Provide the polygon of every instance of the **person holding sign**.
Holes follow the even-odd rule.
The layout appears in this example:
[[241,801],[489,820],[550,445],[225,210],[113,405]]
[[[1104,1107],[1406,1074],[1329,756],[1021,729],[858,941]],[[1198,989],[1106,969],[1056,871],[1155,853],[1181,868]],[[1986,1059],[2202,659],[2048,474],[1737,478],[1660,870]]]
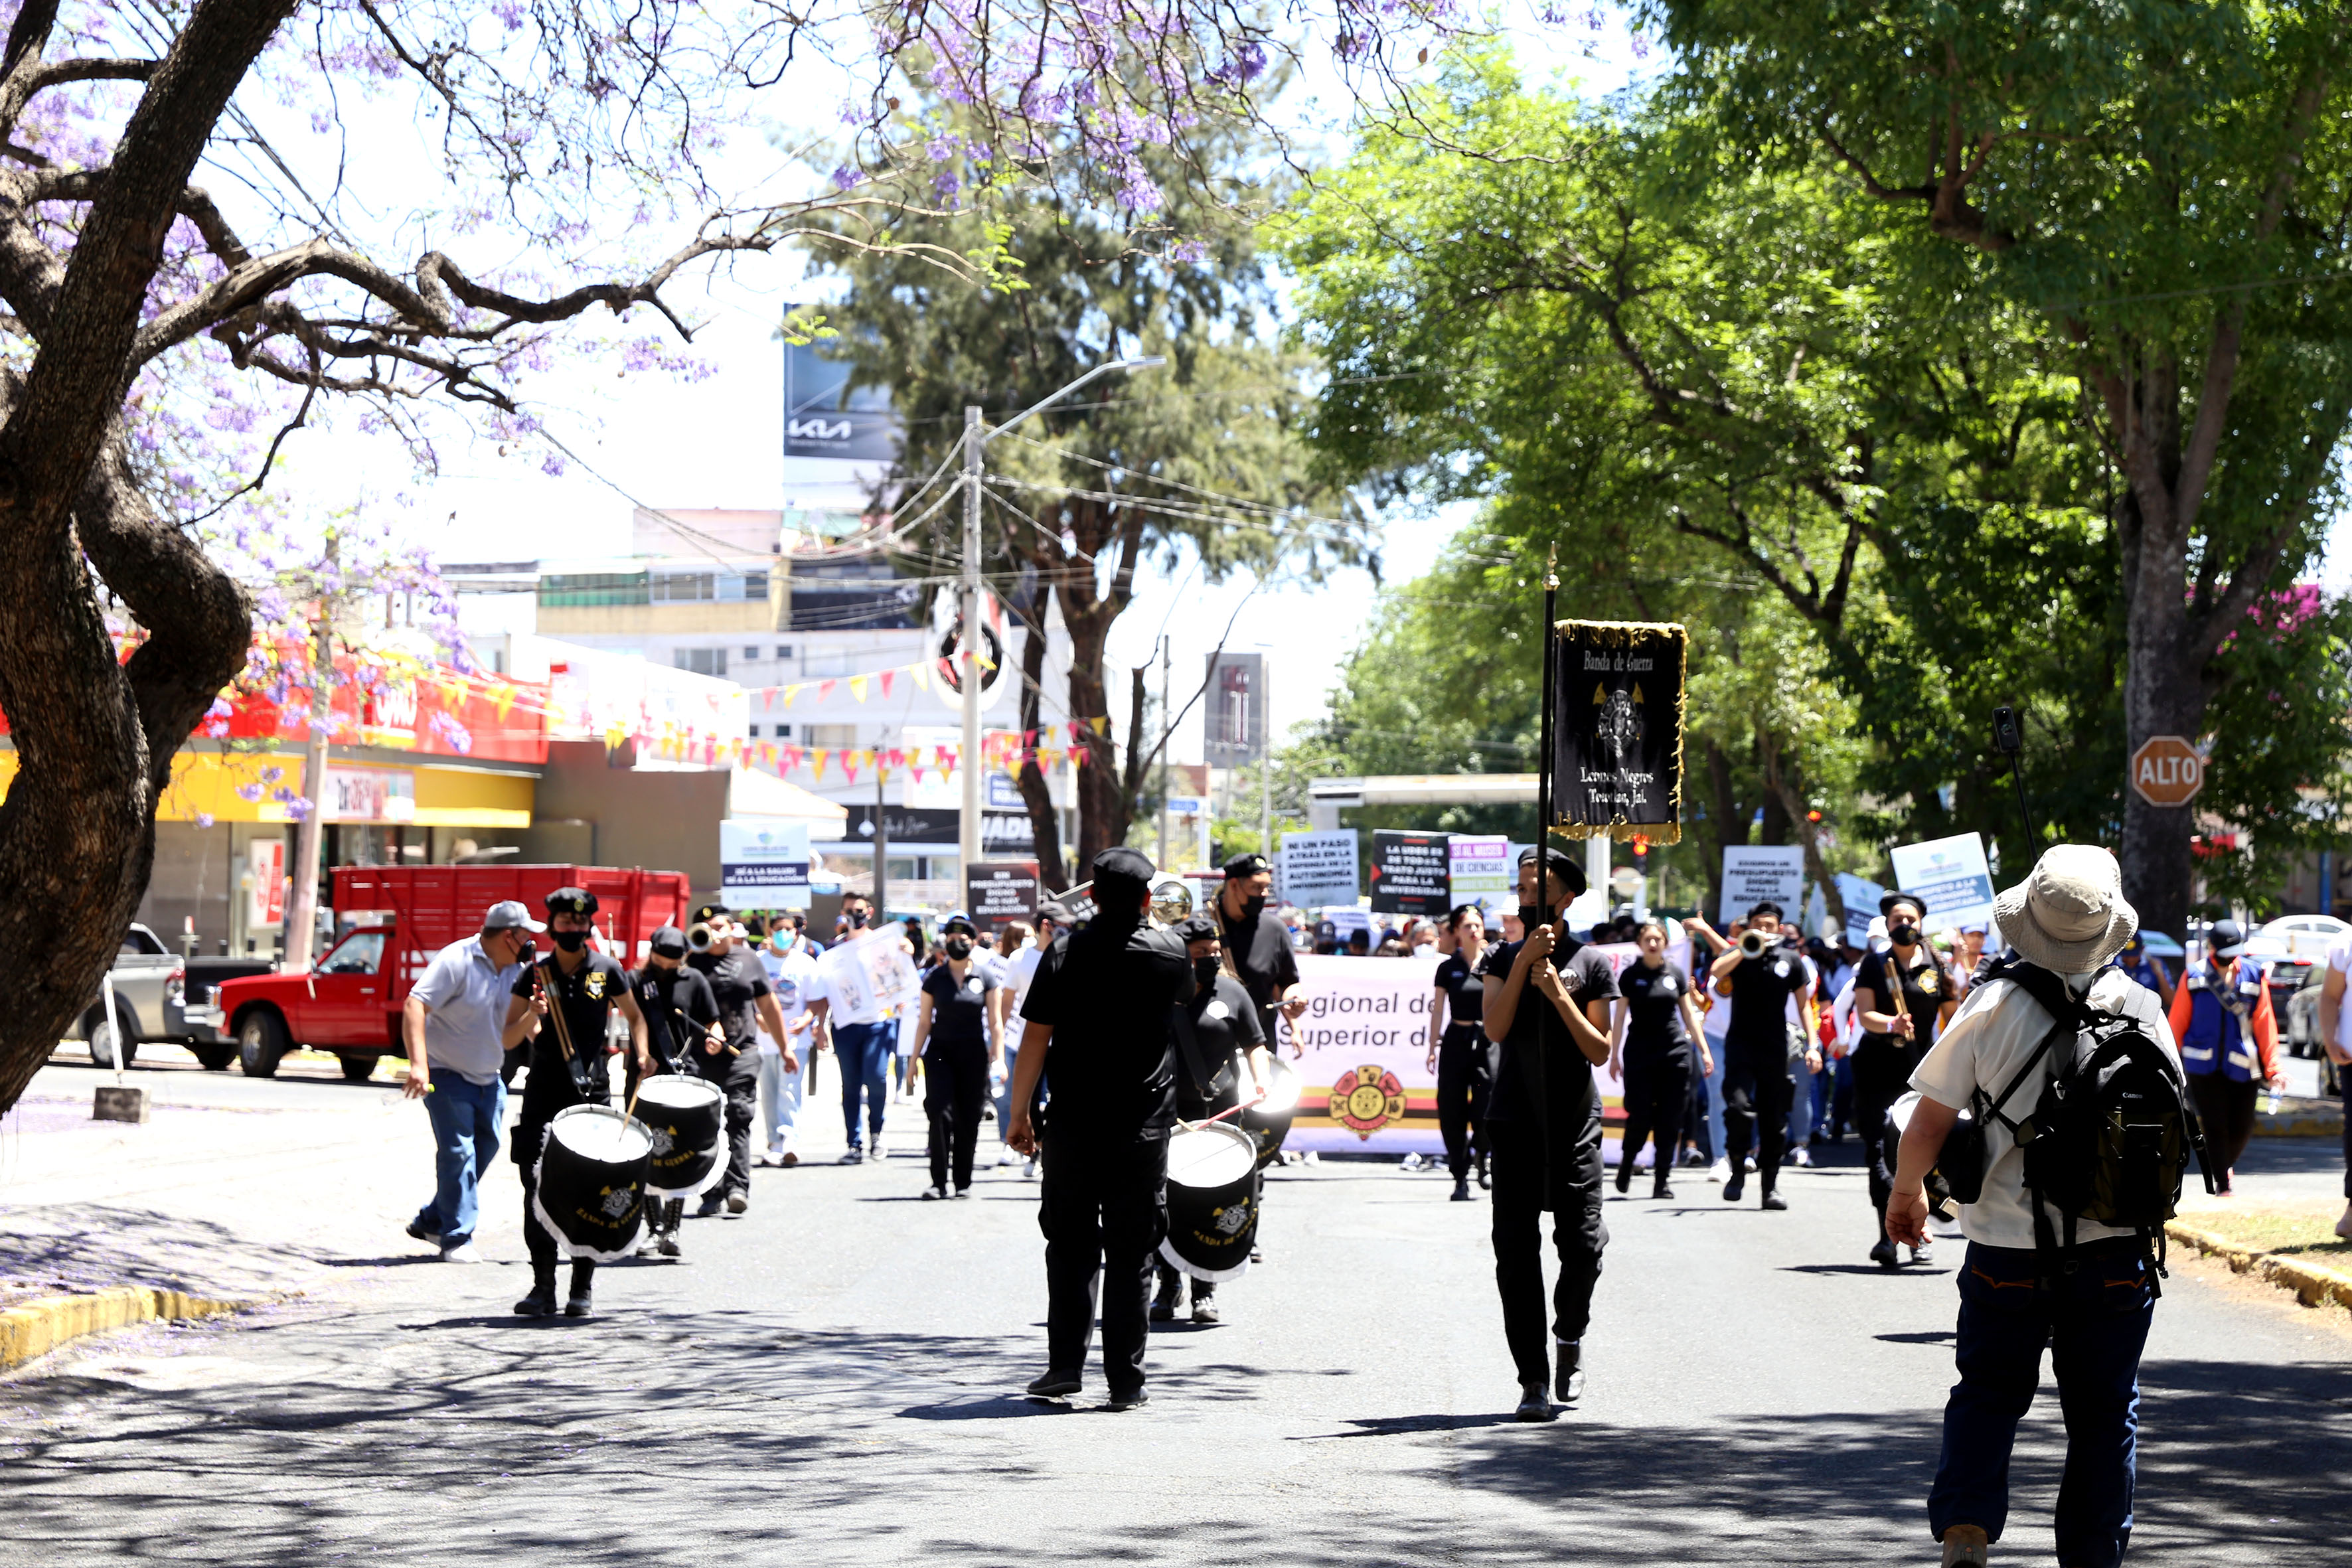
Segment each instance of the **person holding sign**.
[[[1890,948],[1864,958],[1855,978],[1855,1013],[1861,1029],[1853,1053],[1854,1113],[1868,1168],[1868,1193],[1874,1214],[1875,1239],[1868,1256],[1886,1269],[1900,1267],[1895,1243],[1887,1237],[1885,1220],[1896,1160],[1896,1141],[1889,1136],[1887,1111],[1910,1086],[1910,1079],[1958,1005],[1949,979],[1921,931],[1927,906],[1920,894],[1888,893],[1880,902]],[[1912,1262],[1929,1261],[1932,1248],[1924,1235],[1910,1250]]]
[[[1725,1202],[1738,1202],[1744,1192],[1746,1158],[1752,1142],[1757,1146],[1762,1209],[1785,1210],[1789,1205],[1776,1190],[1795,1092],[1789,1005],[1814,984],[1810,963],[1794,942],[1795,931],[1782,932],[1780,906],[1767,900],[1751,908],[1740,940],[1714,961],[1709,972],[1717,994],[1730,999],[1730,1018],[1725,1039],[1726,1060],[1722,1091],[1728,1165],[1722,1195]],[[1819,1071],[1821,1059],[1817,1044],[1805,1039],[1802,1058],[1809,1070]]]
[[[1507,1336],[1522,1389],[1517,1417],[1532,1422],[1555,1418],[1550,1395],[1572,1406],[1585,1385],[1580,1349],[1609,1234],[1602,1219],[1601,1107],[1593,1068],[1609,1059],[1608,1009],[1617,991],[1606,957],[1566,933],[1565,909],[1588,885],[1583,868],[1563,852],[1528,849],[1520,857],[1520,918],[1528,936],[1490,951],[1481,970],[1484,1033],[1500,1047],[1487,1116],[1493,1188],[1491,1236]],[[1553,1212],[1553,1242],[1560,1268],[1552,1302],[1558,1355],[1556,1381],[1544,1335],[1541,1226],[1544,1211]]]

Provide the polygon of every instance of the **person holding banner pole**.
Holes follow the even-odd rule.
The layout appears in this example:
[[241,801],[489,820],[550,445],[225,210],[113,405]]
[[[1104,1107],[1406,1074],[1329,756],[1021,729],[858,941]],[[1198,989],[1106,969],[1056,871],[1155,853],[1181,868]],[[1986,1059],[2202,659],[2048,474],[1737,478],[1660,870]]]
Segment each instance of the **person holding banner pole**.
[[[1604,955],[1566,934],[1564,910],[1587,887],[1584,868],[1566,853],[1524,850],[1520,863],[1521,918],[1528,937],[1489,951],[1482,967],[1482,1018],[1486,1034],[1500,1048],[1487,1117],[1493,1189],[1491,1237],[1507,1336],[1521,1386],[1520,1420],[1553,1419],[1550,1394],[1571,1406],[1580,1398],[1585,1376],[1580,1350],[1609,1235],[1602,1215],[1601,1105],[1593,1069],[1609,1059],[1609,1006],[1618,992]],[[1546,1342],[1541,1230],[1544,1212],[1551,1211],[1559,1274],[1553,1296],[1552,1338],[1557,1343],[1557,1377]]]

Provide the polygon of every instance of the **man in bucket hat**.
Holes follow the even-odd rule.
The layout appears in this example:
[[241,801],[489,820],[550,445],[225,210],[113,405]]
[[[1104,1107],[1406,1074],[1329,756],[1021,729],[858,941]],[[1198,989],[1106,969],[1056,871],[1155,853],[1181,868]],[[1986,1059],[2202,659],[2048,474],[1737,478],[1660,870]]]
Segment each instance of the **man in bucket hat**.
[[[2076,1263],[2042,1288],[2032,1205],[2023,1183],[2023,1157],[2006,1121],[1994,1116],[1985,1125],[1986,1173],[1979,1201],[1960,1208],[1969,1247],[1960,1272],[1955,1384],[1945,1412],[1942,1448],[1927,1509],[1945,1565],[1986,1563],[2006,1520],[2008,1467],[2017,1426],[2034,1397],[2043,1348],[2050,1348],[2068,1435],[2068,1452],[2054,1519],[2058,1559],[2064,1568],[2115,1568],[2131,1533],[2140,1358],[2153,1315],[2154,1271],[2140,1237],[2083,1221],[2074,1228]],[[1885,1223],[1889,1239],[1915,1247],[1927,1240],[1925,1180],[1961,1109],[1980,1090],[1990,1100],[2017,1084],[2011,1104],[2023,1111],[2036,1105],[2051,1063],[2035,1053],[2055,1021],[2017,980],[1995,977],[1977,984],[1910,1079],[1922,1095],[1904,1134]],[[1996,899],[1995,921],[2019,959],[2058,975],[2093,1011],[2126,1016],[2179,1068],[2178,1052],[2156,995],[2108,964],[2138,927],[2112,854],[2095,846],[2057,845],[2044,854],[2026,881]]]

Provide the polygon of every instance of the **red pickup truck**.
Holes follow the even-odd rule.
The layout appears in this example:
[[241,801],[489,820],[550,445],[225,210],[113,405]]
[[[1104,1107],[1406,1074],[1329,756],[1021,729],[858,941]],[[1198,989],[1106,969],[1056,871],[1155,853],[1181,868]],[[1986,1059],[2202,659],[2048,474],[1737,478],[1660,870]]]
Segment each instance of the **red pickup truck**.
[[665,924],[685,925],[691,894],[683,873],[557,865],[502,866],[337,868],[333,873],[333,908],[353,925],[310,973],[274,973],[226,979],[216,988],[217,1014],[247,1076],[273,1077],[286,1053],[300,1046],[337,1055],[347,1080],[365,1081],[384,1052],[401,1050],[401,1007],[417,978],[443,947],[478,932],[483,915],[499,900],[520,900],[542,920],[544,897],[560,887],[582,887],[599,898],[596,946],[629,966],[641,961],[653,931]]

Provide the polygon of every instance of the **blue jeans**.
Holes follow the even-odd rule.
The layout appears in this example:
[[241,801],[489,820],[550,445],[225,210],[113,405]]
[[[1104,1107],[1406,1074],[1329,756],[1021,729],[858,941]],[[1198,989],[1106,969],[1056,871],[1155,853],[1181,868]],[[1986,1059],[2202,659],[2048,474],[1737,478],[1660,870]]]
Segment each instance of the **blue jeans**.
[[418,1226],[439,1234],[445,1249],[472,1239],[478,1215],[478,1183],[481,1173],[488,1168],[500,1148],[507,1089],[498,1078],[486,1085],[474,1085],[454,1072],[446,1071],[431,1075],[432,1090],[424,1100],[436,1147],[436,1188],[435,1196],[416,1215]]
[[842,1080],[843,1106],[847,1142],[853,1151],[863,1148],[859,1121],[861,1093],[864,1097],[866,1120],[873,1140],[878,1148],[888,1102],[891,1070],[895,1062],[897,1025],[887,1021],[877,1023],[836,1025],[833,1031],[835,1056]]
[[2042,1350],[2049,1347],[2068,1444],[2054,1516],[2057,1559],[2071,1568],[2114,1568],[2124,1553],[2131,1531],[2139,1392],[2137,1373],[2153,1312],[2152,1274],[2137,1240],[2121,1238],[2083,1245],[2073,1273],[2062,1273],[2049,1290],[2037,1289],[2035,1252],[1969,1244],[1961,1270],[1956,1360],[1961,1380],[1953,1386],[1945,1414],[1942,1448],[1928,1502],[1930,1525],[1937,1541],[1952,1524],[1974,1524],[1998,1542],[2006,1521],[2009,1462],[2017,1427],[2037,1392]]
[[1724,1158],[1727,1146],[1723,1118],[1723,1077],[1728,1047],[1722,1037],[1712,1037],[1708,1041],[1714,1070],[1705,1078],[1707,1104],[1706,1121],[1707,1130],[1707,1146],[1716,1158]]
[[1017,1046],[1008,1043],[1003,1049],[1003,1079],[994,1089],[993,1098],[1000,1140],[1003,1139],[1009,1131],[1013,1075],[1019,1054]]

